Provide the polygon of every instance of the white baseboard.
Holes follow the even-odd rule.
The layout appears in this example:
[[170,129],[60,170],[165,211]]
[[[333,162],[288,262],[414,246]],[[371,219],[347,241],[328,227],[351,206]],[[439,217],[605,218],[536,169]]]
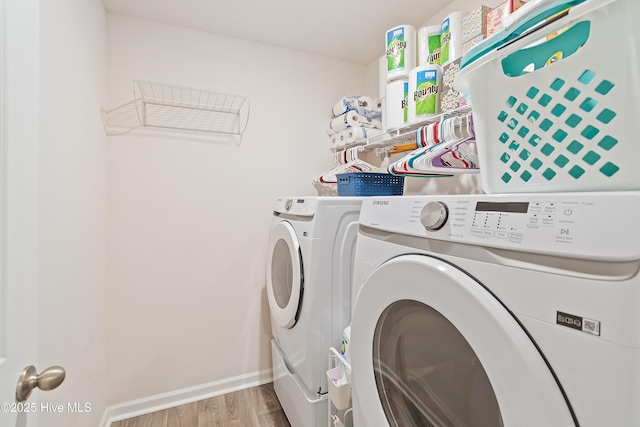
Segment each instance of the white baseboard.
[[133,417],[205,399],[239,390],[273,382],[272,370],[268,369],[196,386],[118,404],[106,408],[101,421],[99,427],[108,427],[114,422]]

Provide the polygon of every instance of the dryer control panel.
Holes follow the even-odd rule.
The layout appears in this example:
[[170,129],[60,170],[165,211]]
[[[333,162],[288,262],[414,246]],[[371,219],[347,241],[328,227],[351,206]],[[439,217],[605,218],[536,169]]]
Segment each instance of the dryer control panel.
[[572,193],[505,195],[468,195],[378,197],[363,201],[360,219],[361,225],[394,233],[474,244],[485,246],[576,258],[625,261],[640,259],[640,228],[637,224],[640,211],[640,192],[609,192],[605,193]]
[[315,214],[317,203],[317,197],[282,197],[277,199],[274,208],[274,214],[285,214],[311,217]]

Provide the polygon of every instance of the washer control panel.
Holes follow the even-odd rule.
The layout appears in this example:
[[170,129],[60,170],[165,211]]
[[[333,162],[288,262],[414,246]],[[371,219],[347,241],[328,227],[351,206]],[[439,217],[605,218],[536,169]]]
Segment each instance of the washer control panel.
[[580,203],[564,202],[498,202],[478,201],[474,204],[452,202],[452,209],[456,213],[452,217],[450,236],[462,238],[469,237],[490,240],[494,239],[520,243],[525,242],[525,235],[528,240],[556,240],[571,243],[581,224],[577,220],[581,215],[583,209],[588,209],[588,205]]
[[396,233],[530,252],[588,259],[627,260],[640,259],[640,229],[637,225],[640,208],[640,192],[610,192],[606,193],[569,193],[518,195],[407,196],[391,198],[373,198],[363,203],[360,219],[361,225]]

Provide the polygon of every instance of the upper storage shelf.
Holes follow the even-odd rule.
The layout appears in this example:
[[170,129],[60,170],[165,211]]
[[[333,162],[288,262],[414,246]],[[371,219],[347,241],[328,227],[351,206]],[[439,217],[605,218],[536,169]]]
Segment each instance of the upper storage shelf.
[[206,132],[222,134],[241,135],[247,127],[249,112],[249,97],[222,93],[212,91],[138,80],[133,80],[134,100],[130,102],[108,111],[103,109],[102,113],[105,130],[108,135],[118,135],[126,133],[142,126],[190,131]]
[[387,149],[392,146],[397,146],[416,142],[416,134],[421,128],[432,123],[439,122],[445,119],[461,116],[468,116],[471,112],[471,105],[467,105],[454,110],[427,118],[415,123],[408,124],[396,129],[390,130],[371,138],[358,141],[340,148],[336,151],[342,151],[357,146],[363,146],[362,151],[368,151],[375,150],[377,151]]

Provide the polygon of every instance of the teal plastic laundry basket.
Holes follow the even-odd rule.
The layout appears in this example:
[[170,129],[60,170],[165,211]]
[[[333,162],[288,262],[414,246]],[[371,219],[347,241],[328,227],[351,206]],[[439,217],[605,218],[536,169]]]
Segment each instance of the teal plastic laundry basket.
[[[522,37],[498,47],[469,63],[456,75],[455,88],[471,95],[475,130],[483,189],[488,193],[632,190],[640,190],[640,144],[635,124],[640,121],[640,24],[640,0],[588,0],[572,7],[565,16]],[[544,22],[549,16],[542,16]]]

